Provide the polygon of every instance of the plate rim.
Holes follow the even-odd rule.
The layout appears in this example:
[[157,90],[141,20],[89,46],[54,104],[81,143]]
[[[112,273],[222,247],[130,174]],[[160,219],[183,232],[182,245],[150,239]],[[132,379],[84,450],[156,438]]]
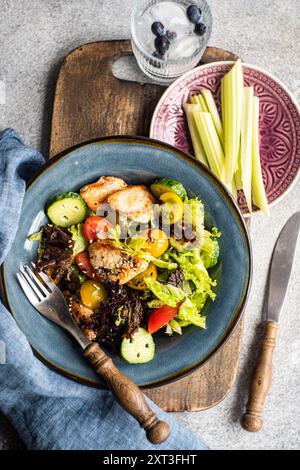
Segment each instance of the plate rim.
[[[49,158],[45,164],[28,182],[26,186],[25,194],[36,180],[46,172],[48,168],[62,160],[74,151],[80,148],[91,144],[120,143],[138,143],[170,150],[183,160],[192,165],[197,167],[208,176],[221,191],[236,213],[236,218],[241,228],[246,243],[247,253],[249,258],[248,279],[244,294],[240,304],[236,310],[236,316],[227,327],[222,337],[212,351],[201,361],[164,378],[147,383],[138,386],[142,389],[151,389],[163,386],[169,384],[187,376],[201,368],[223,348],[234,332],[242,318],[248,301],[252,283],[253,273],[253,254],[251,241],[247,227],[243,216],[236,202],[225,186],[215,176],[207,167],[190,155],[169,144],[150,137],[146,137],[131,135],[117,135],[101,137],[85,141],[68,148],[51,158]],[[81,384],[98,388],[107,388],[106,384],[71,372],[53,363],[29,343],[35,355],[52,370]],[[4,266],[5,260],[0,268],[0,295],[3,302],[18,325],[18,322],[8,300]]]
[[[174,81],[165,91],[159,100],[156,106],[151,119],[149,134],[150,138],[157,139],[154,135],[154,127],[160,107],[168,94],[174,88],[183,80],[199,70],[204,70],[208,68],[223,65],[233,65],[237,62],[229,60],[230,61],[217,61],[201,65],[190,70]],[[242,65],[267,76],[280,86],[286,93],[297,110],[300,119],[300,106],[294,95],[281,80],[261,67],[242,61]],[[278,197],[268,204],[270,209],[278,203],[282,201],[296,185],[300,177],[300,163],[295,178],[285,191]],[[260,209],[250,213],[249,211],[243,213],[243,216],[248,218],[254,215],[263,214],[262,210]],[[196,157],[191,155],[192,159]],[[169,145],[173,145],[171,144],[165,142]]]

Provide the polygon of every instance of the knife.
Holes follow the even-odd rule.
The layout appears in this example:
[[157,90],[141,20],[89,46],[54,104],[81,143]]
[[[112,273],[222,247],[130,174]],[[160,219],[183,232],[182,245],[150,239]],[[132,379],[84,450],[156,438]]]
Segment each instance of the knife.
[[261,352],[255,369],[253,374],[248,401],[246,408],[246,412],[242,417],[241,423],[244,429],[251,432],[257,432],[261,430],[263,426],[263,418],[264,406],[272,380],[272,359],[273,353],[276,343],[276,338],[279,326],[278,322],[284,301],[291,273],[297,242],[298,235],[300,227],[300,211],[298,211],[288,220],[280,233],[273,252],[270,269],[265,329],[264,334]]

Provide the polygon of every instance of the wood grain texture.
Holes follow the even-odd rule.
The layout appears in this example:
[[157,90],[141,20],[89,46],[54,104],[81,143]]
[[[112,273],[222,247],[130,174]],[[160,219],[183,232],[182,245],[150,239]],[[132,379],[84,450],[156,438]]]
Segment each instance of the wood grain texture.
[[[106,135],[130,134],[148,136],[151,118],[156,105],[165,88],[158,85],[134,83],[121,80],[114,77],[111,70],[113,62],[120,57],[132,54],[130,41],[110,41],[88,44],[80,47],[68,55],[63,62],[57,82],[53,112],[50,149],[50,157],[68,148],[81,142]],[[243,321],[242,319],[224,347],[210,359],[208,363],[192,374],[171,384],[156,388],[146,390],[146,394],[162,408],[167,411],[193,411],[207,409],[219,403],[229,392],[235,381],[242,339]],[[202,59],[203,64],[219,60],[237,60],[237,55],[221,49],[208,47]]]
[[[119,135],[126,134],[148,136],[151,119],[158,100],[166,89],[162,85],[144,84],[120,80],[114,77],[111,70],[114,61],[123,56],[132,55],[130,41],[125,41],[113,41],[93,43],[82,46],[70,53],[65,59],[62,65],[57,82],[55,96],[52,120],[50,152],[51,157],[72,146],[84,141],[107,135]],[[221,49],[208,47],[201,61],[206,63],[218,60],[236,60],[237,56]]]
[[115,366],[111,358],[107,356],[97,343],[93,343],[83,352],[93,365],[96,371],[104,380],[122,407],[136,419],[145,430],[148,440],[154,444],[160,444],[166,440],[170,434],[170,429],[168,423],[159,420],[157,416],[151,409],[146,400],[142,391],[126,376],[119,371]]
[[261,352],[252,378],[248,402],[246,408],[246,412],[242,417],[242,425],[248,432],[257,432],[261,430],[263,426],[263,418],[264,406],[272,381],[272,372],[273,366],[272,362],[274,349],[276,344],[276,339],[279,326],[277,322],[266,322]]

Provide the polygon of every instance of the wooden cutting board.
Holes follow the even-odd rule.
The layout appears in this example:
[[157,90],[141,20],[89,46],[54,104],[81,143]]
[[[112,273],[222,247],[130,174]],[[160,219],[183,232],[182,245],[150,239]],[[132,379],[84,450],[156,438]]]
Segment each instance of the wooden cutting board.
[[[131,82],[117,79],[113,76],[112,69],[113,62],[122,56],[132,55],[130,41],[116,41],[100,42],[84,45],[71,52],[65,59],[60,70],[56,87],[53,111],[50,148],[50,158],[67,148],[88,140],[107,135],[134,134],[148,137],[151,118],[156,105],[165,88],[159,85]],[[214,355],[202,368],[186,377],[171,384],[146,390],[146,394],[162,408],[167,411],[193,411],[207,409],[217,404],[228,394],[234,383],[236,376],[242,339],[243,322],[241,321],[236,329],[221,351]],[[222,49],[207,47],[201,63],[213,62],[221,60],[236,60],[237,56]]]

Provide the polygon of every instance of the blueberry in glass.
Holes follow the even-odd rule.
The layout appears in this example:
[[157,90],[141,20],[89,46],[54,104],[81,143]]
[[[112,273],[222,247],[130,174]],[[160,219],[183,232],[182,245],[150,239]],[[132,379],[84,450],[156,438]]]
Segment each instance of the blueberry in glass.
[[174,41],[177,36],[177,33],[174,31],[167,30],[166,35],[166,36],[169,40],[170,42]]
[[166,34],[166,30],[164,26],[161,22],[157,21],[154,21],[151,26],[151,30],[154,35],[158,37],[165,36]]
[[160,56],[164,56],[165,54],[168,50],[170,46],[170,40],[166,37],[168,36],[157,36],[154,41],[155,48],[158,53]]
[[192,23],[197,24],[201,22],[202,17],[202,13],[199,7],[195,4],[192,4],[188,6],[186,12],[188,18]]
[[163,56],[160,55],[156,49],[152,54],[152,56],[159,59],[163,59]]
[[195,25],[194,31],[197,35],[202,36],[205,34],[207,28],[205,23],[201,22]]

